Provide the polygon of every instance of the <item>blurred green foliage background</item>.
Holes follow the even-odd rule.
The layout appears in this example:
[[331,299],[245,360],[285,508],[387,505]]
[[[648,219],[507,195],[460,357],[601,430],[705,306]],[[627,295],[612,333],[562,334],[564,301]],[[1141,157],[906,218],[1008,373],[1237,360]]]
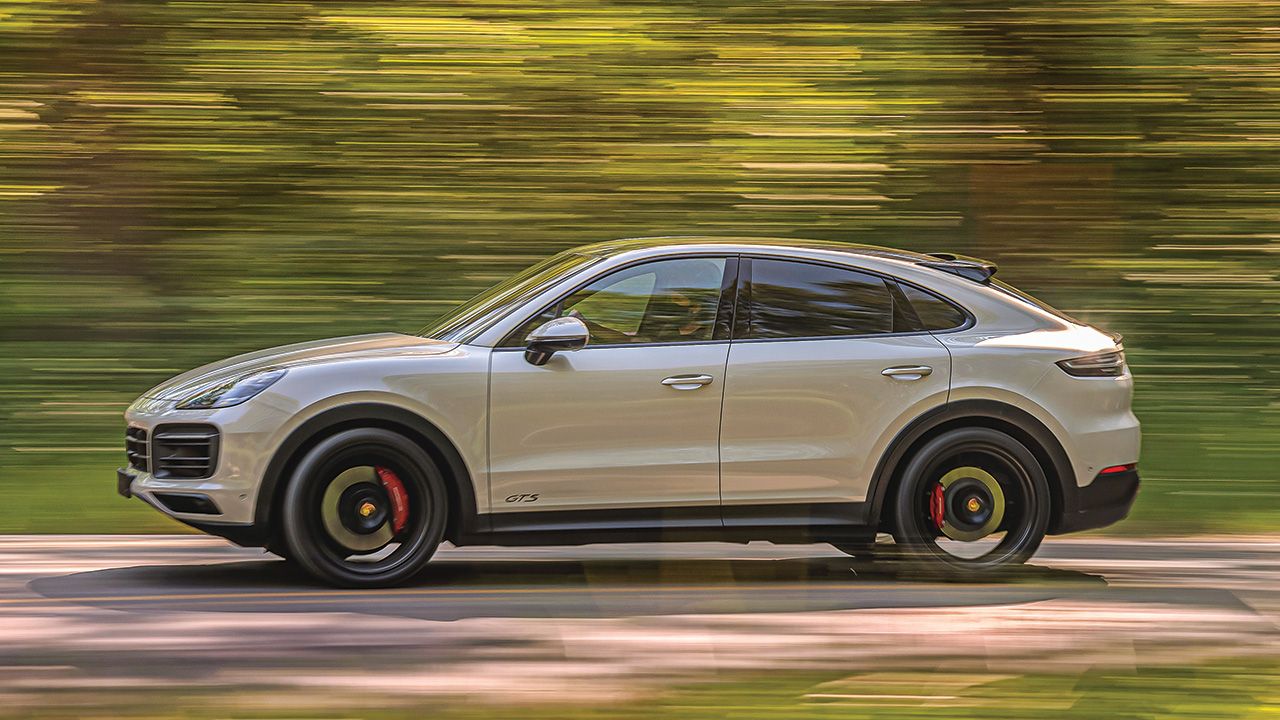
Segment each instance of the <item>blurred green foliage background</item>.
[[57,0],[0,3],[0,515],[0,532],[170,531],[178,526],[114,494],[113,468],[123,463],[121,413],[133,396],[174,373],[233,353],[303,339],[386,329],[414,331],[458,301],[549,253],[592,240],[659,234],[759,234],[866,242],[920,250],[950,250],[997,260],[1001,277],[1092,323],[1124,333],[1138,381],[1137,411],[1145,424],[1145,491],[1122,533],[1269,530],[1280,516],[1274,468],[1280,451],[1280,4],[1254,1],[776,2],[577,0],[401,3]]

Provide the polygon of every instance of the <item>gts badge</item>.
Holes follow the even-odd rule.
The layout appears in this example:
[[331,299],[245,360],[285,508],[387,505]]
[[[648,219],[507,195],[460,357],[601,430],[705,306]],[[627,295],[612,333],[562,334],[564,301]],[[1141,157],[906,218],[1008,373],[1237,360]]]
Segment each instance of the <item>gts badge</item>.
[[539,493],[533,493],[531,494],[515,494],[506,497],[505,502],[508,503],[530,503],[538,501],[539,497]]

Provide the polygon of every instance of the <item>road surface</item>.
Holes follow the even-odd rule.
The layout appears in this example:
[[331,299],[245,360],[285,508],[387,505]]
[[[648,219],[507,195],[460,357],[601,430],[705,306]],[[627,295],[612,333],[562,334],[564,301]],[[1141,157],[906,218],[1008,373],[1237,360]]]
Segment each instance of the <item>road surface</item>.
[[345,591],[318,586],[275,557],[208,538],[184,536],[30,536],[0,538],[0,683],[1,715],[40,705],[97,701],[119,693],[235,694],[252,708],[254,696],[331,706],[357,692],[363,703],[436,695],[530,699],[621,696],[728,673],[782,669],[975,667],[994,672],[1073,671],[1104,665],[1205,662],[1220,657],[1280,653],[1280,538],[1154,540],[1062,539],[1049,540],[1027,569],[997,581],[959,582],[913,579],[890,564],[860,567],[828,546],[696,544],[597,546],[547,549],[445,548],[418,584],[393,590]]

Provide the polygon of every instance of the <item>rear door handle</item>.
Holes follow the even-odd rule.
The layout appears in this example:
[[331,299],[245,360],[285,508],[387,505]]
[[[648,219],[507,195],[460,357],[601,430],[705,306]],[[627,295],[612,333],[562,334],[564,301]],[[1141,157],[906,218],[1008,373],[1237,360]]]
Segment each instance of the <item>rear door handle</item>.
[[912,366],[899,366],[887,368],[882,371],[882,375],[903,380],[917,380],[922,378],[931,374],[933,370],[931,366],[917,365]]
[[692,390],[712,383],[714,379],[711,375],[703,374],[690,374],[688,375],[677,375],[668,377],[662,380],[660,384],[679,390]]

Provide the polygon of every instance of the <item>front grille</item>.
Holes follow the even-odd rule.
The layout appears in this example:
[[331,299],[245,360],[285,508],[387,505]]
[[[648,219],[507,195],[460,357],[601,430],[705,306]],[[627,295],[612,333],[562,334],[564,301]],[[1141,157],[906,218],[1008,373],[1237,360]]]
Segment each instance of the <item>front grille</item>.
[[201,479],[210,477],[216,468],[219,440],[218,430],[211,425],[195,424],[163,425],[156,428],[152,436],[152,473],[159,478],[182,479]]
[[147,430],[139,427],[128,427],[126,431],[126,454],[129,466],[143,472],[149,472],[149,459]]

